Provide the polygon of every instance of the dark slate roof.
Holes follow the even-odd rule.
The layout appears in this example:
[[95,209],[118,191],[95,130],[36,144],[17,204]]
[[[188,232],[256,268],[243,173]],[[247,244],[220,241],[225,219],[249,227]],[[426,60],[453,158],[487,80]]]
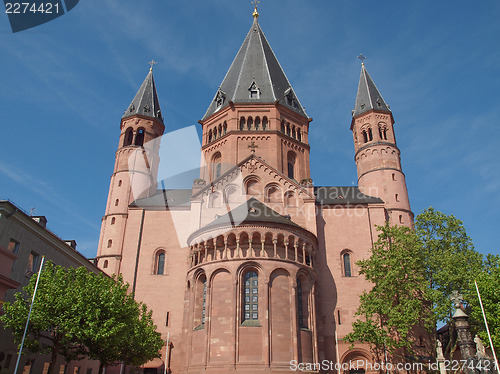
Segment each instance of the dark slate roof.
[[301,227],[290,220],[290,219],[281,215],[258,200],[254,198],[250,198],[249,200],[224,215],[219,217],[204,227],[204,228],[218,226],[227,226],[225,225],[237,226],[243,223],[259,222],[283,224],[297,227]]
[[138,199],[132,202],[129,206],[142,208],[155,207],[190,207],[191,199],[192,189],[159,189],[153,196],[146,198]]
[[314,187],[314,191],[317,203],[321,205],[328,205],[332,204],[337,205],[360,204],[381,203],[384,201],[377,197],[372,197],[362,193],[357,186],[324,186],[322,187]]
[[129,117],[135,115],[139,115],[156,118],[163,123],[163,119],[159,103],[152,70],[150,70],[131,103],[126,110],[122,118]]
[[373,109],[386,112],[390,112],[389,106],[385,102],[375,84],[365,68],[364,64],[362,64],[361,71],[356,100],[355,107],[353,114],[354,117]]
[[[227,105],[231,101],[235,103],[275,103],[277,99],[283,105],[302,115],[307,116],[294,91],[261,29],[256,16],[254,21],[242,45],[203,118],[204,119],[215,113],[219,109]],[[260,91],[260,98],[250,98],[250,90],[252,86]],[[217,101],[221,96],[223,100],[222,105],[218,107]]]

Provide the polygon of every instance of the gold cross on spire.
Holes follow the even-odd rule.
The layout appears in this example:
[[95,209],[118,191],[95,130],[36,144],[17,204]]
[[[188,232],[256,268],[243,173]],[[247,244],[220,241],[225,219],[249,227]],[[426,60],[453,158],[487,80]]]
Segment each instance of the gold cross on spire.
[[153,70],[153,66],[158,63],[153,60],[155,59],[152,59],[150,63],[149,61],[149,63],[151,67],[150,66],[150,71],[151,71]]
[[257,8],[259,3],[260,5],[260,1],[258,0],[254,0],[250,3],[254,4],[254,8],[253,17],[258,19],[259,15]]

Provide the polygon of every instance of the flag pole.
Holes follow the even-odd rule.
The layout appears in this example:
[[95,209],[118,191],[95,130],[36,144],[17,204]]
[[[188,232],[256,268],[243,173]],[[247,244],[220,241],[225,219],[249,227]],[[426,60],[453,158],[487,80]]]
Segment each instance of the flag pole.
[[167,374],[167,366],[169,357],[169,344],[170,344],[169,340],[170,332],[167,333],[166,348],[165,360],[164,367],[164,374]]
[[21,356],[28,327],[31,314],[38,286],[45,258],[45,256],[42,256],[40,267],[38,274],[36,283],[29,311],[28,317],[26,323],[22,340],[17,360],[14,372],[14,374],[17,374],[18,369]]
[[494,358],[496,367],[498,372],[500,373],[500,369],[493,344],[486,317],[480,294],[477,282],[475,281],[475,285],[479,300],[484,320],[489,340],[491,349],[493,353]]
[[336,330],[335,331],[335,340],[336,346],[337,364],[337,374],[340,374],[340,364],[341,366],[339,354],[338,339],[338,334]]

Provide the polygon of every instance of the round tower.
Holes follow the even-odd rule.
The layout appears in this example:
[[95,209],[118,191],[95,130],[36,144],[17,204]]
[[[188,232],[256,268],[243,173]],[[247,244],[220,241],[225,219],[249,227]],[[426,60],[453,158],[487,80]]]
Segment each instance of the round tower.
[[357,96],[351,127],[353,134],[355,150],[355,160],[357,168],[359,190],[367,195],[379,197],[384,201],[386,210],[386,218],[392,224],[398,224],[412,226],[413,222],[413,214],[411,210],[406,186],[405,177],[401,165],[400,151],[397,146],[394,129],[394,120],[391,110],[384,100],[372,79],[368,73],[364,64],[362,64]]
[[165,129],[154,82],[152,67],[142,85],[121,119],[118,149],[115,155],[115,166],[111,178],[105,214],[102,219],[101,231],[98,249],[98,266],[108,274],[119,273],[122,249],[129,204],[138,198],[147,197],[156,190],[156,182],[159,160],[159,145],[161,137]]

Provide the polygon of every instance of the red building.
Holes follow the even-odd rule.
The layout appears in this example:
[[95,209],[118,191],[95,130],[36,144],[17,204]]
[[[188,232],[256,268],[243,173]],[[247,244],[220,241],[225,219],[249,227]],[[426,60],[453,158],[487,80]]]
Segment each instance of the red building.
[[[99,267],[108,273],[122,273],[138,299],[150,307],[159,330],[166,341],[169,333],[168,368],[173,373],[246,373],[293,372],[293,363],[343,363],[358,359],[372,360],[367,347],[359,343],[353,350],[341,340],[351,329],[360,293],[370,286],[357,271],[355,262],[368,256],[377,235],[374,225],[383,225],[387,219],[393,224],[412,225],[413,219],[395,137],[392,113],[363,65],[351,124],[344,124],[352,130],[359,187],[315,186],[310,172],[308,136],[312,119],[307,115],[262,31],[256,10],[250,30],[200,123],[203,129],[200,174],[190,189],[164,189],[157,186],[159,140],[166,130],[151,70],[121,120],[119,142],[98,249]],[[159,359],[146,365],[146,372],[163,372],[166,348]]]

